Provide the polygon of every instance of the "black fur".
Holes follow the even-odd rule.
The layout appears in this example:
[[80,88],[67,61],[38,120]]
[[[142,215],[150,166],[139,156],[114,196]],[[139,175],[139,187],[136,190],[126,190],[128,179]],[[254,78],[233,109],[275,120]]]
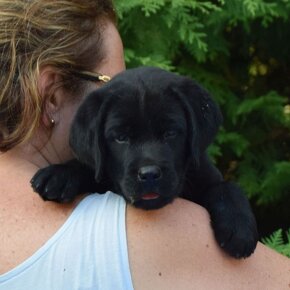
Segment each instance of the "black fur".
[[44,199],[62,202],[71,200],[79,193],[89,191],[103,192],[109,190],[119,193],[130,203],[137,207],[145,209],[158,209],[173,201],[175,197],[180,196],[203,205],[210,213],[212,226],[219,245],[234,257],[247,257],[254,251],[258,238],[255,219],[248,202],[239,187],[232,183],[224,181],[221,174],[207,156],[206,149],[213,140],[222,122],[221,112],[205,90],[191,79],[173,74],[157,68],[145,67],[124,71],[106,85],[90,94],[79,108],[71,128],[70,144],[78,160],[72,160],[65,164],[52,165],[39,171],[32,180],[32,186]]

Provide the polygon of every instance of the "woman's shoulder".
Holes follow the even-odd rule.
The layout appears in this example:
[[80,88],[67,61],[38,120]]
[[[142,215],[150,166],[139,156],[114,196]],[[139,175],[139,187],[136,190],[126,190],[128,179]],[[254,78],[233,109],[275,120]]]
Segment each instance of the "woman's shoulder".
[[210,224],[210,216],[204,208],[194,203],[181,199],[176,199],[173,203],[159,210],[153,211],[144,211],[127,206],[127,230],[129,255],[133,280],[137,289],[220,289],[289,289],[290,277],[290,260],[259,244],[254,254],[246,259],[238,260],[230,257],[222,251],[216,242]]

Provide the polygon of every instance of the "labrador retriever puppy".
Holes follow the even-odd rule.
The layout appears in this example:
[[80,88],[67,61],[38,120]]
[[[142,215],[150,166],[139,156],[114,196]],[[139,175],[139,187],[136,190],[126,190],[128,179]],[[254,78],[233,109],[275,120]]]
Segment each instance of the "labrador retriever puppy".
[[31,182],[34,189],[45,200],[64,202],[70,201],[79,193],[96,191],[103,192],[110,190],[122,195],[126,201],[136,207],[148,210],[161,208],[179,196],[204,206],[210,214],[211,222],[217,242],[229,254],[237,258],[246,257],[252,254],[258,241],[256,222],[248,201],[239,187],[233,183],[224,180],[221,174],[208,158],[206,149],[213,140],[222,121],[221,112],[206,90],[189,78],[151,67],[142,67],[122,72],[101,88],[88,95],[80,107],[73,122],[70,135],[70,144],[77,158],[64,164],[52,165],[37,172]]

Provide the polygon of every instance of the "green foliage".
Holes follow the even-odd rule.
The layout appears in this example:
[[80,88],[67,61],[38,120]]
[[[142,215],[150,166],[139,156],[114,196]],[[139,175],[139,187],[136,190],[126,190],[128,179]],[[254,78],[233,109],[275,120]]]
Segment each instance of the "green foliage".
[[[136,0],[115,0],[117,11],[120,17],[119,28],[124,42],[127,67],[133,67],[141,65],[154,65],[181,74],[190,76],[200,82],[213,96],[220,105],[224,115],[224,123],[214,144],[209,148],[209,152],[227,179],[234,180],[241,184],[252,201],[259,206],[268,205],[279,201],[290,195],[290,82],[289,78],[290,72],[290,0],[242,0],[238,1],[222,0],[150,0],[146,1]],[[290,217],[290,213],[288,219],[288,228]]]
[[242,118],[245,121],[252,114],[256,114],[256,113],[260,114],[260,117],[264,119],[264,122],[267,122],[267,120],[275,118],[272,120],[282,124],[284,123],[287,124],[286,119],[283,115],[283,106],[285,103],[285,99],[275,92],[271,91],[265,95],[247,99],[241,102],[238,107],[236,113],[235,111],[232,117],[234,122],[236,123],[236,121]]
[[263,243],[269,247],[286,256],[290,258],[290,228],[286,234],[286,242],[284,242],[282,229],[280,229],[276,231],[271,235],[270,236],[263,239],[262,240]]

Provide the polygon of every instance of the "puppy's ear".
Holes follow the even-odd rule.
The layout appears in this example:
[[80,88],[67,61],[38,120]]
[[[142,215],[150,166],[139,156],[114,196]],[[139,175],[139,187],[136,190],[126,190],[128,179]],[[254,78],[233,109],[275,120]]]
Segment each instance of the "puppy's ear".
[[223,120],[221,112],[217,104],[212,99],[207,91],[194,81],[188,78],[184,77],[178,77],[180,78],[177,85],[174,89],[175,93],[177,93],[186,113],[188,121],[190,143],[191,149],[195,153],[194,155],[198,154],[204,151],[214,139],[218,130],[219,126],[221,125]]
[[100,89],[89,94],[79,108],[74,119],[70,132],[70,140],[69,138],[70,145],[77,157],[80,161],[86,164],[95,170],[95,177],[96,181],[100,181],[102,174],[102,169],[104,148],[102,135],[103,133],[104,113],[108,98],[105,98],[105,94],[102,94]]

